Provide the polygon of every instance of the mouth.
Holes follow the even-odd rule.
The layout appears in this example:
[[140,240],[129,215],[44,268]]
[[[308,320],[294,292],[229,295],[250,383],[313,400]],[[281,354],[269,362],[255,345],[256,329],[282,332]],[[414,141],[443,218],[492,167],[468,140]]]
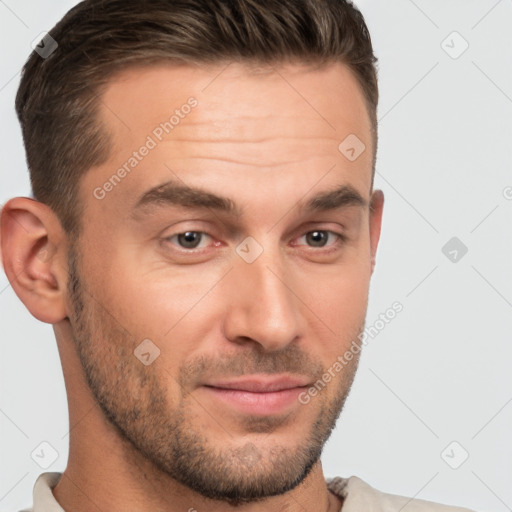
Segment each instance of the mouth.
[[298,395],[310,386],[310,379],[306,378],[283,377],[275,378],[257,378],[253,376],[235,381],[227,381],[204,384],[202,388],[207,392],[210,398],[240,412],[247,414],[268,415],[286,412],[299,405]]

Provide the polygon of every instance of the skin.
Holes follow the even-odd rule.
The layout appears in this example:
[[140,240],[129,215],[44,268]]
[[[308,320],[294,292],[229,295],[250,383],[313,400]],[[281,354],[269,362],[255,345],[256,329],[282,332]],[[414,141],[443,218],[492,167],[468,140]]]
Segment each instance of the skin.
[[[380,233],[384,198],[381,190],[371,191],[372,147],[370,123],[360,86],[348,68],[338,63],[316,70],[293,64],[258,70],[235,64],[198,67],[160,65],[124,71],[113,78],[102,96],[100,119],[113,136],[109,161],[88,171],[80,181],[80,199],[86,207],[80,239],[73,246],[52,209],[30,198],[16,197],[5,203],[1,217],[3,265],[14,290],[33,316],[54,326],[68,397],[70,425],[68,465],[52,493],[64,509],[76,512],[99,510],[167,511],[196,510],[253,512],[339,510],[343,502],[327,490],[319,455],[341,412],[358,364],[357,355],[306,405],[294,402],[285,412],[269,415],[247,414],[221,402],[202,386],[210,380],[279,373],[304,376],[313,384],[350,346],[364,327],[369,289]],[[141,193],[172,178],[231,199],[244,210],[240,217],[212,210],[165,205],[130,214]],[[193,95],[199,104],[101,200],[92,195],[145,142],[148,135]],[[344,184],[353,186],[368,203],[320,213],[300,212],[298,202]],[[367,148],[354,163],[341,154],[337,147],[348,134],[357,134]],[[249,235],[264,249],[260,256],[249,265],[235,250]],[[132,352],[146,338],[160,349],[160,355],[146,367]],[[207,233],[192,250],[176,235],[189,230]],[[338,245],[335,233],[346,234],[347,240]]]

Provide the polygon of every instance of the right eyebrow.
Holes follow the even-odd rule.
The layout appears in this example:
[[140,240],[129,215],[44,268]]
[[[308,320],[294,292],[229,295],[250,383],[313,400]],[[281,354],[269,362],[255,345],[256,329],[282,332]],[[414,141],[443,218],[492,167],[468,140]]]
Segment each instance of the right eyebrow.
[[230,214],[234,216],[241,216],[243,210],[229,198],[212,193],[203,189],[182,184],[175,180],[170,180],[160,185],[153,187],[142,194],[131,211],[131,216],[135,218],[139,217],[139,213],[146,215],[152,212],[156,207],[168,205],[175,206],[180,206],[189,208],[212,209]]

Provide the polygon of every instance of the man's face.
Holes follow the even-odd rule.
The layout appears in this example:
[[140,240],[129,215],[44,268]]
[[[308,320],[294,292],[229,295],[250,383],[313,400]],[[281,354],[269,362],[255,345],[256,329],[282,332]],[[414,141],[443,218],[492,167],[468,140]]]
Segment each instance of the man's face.
[[[371,130],[363,96],[353,75],[341,64],[314,71],[294,66],[278,67],[277,72],[253,73],[240,65],[203,68],[156,66],[124,72],[113,80],[102,97],[101,120],[112,134],[113,146],[109,161],[87,172],[80,184],[81,200],[86,204],[81,239],[70,255],[69,307],[75,342],[91,391],[106,416],[124,438],[159,470],[206,497],[239,503],[284,493],[298,485],[309,474],[334,426],[350,388],[358,362],[357,355],[305,404],[298,398],[342,356],[364,327],[372,256],[377,244],[380,216],[369,211],[372,158]],[[300,378],[304,388],[265,394],[223,392],[211,385],[248,378],[267,379],[285,375]],[[170,181],[181,187],[192,187],[230,200],[198,199],[189,191],[143,194]],[[349,134],[355,134],[367,147],[354,162],[337,148]],[[313,197],[349,186],[365,200],[336,196],[309,205]],[[224,208],[229,202],[237,211]]]

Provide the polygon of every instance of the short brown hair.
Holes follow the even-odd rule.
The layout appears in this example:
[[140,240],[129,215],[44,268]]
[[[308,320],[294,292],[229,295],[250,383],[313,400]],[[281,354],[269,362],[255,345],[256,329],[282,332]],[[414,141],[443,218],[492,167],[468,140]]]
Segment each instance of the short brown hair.
[[104,163],[109,158],[110,140],[97,119],[101,92],[113,73],[132,66],[140,66],[165,61],[180,63],[207,64],[231,61],[243,61],[266,64],[294,61],[316,64],[342,62],[352,70],[364,94],[372,127],[374,148],[372,182],[373,187],[377,140],[377,122],[376,115],[378,96],[376,62],[369,33],[362,15],[348,0],[84,0],[71,9],[49,33],[59,46],[45,59],[34,51],[25,64],[16,98],[16,110],[22,130],[33,195],[37,200],[46,204],[56,213],[67,233],[78,236],[83,207],[78,201],[79,179],[91,167]]

